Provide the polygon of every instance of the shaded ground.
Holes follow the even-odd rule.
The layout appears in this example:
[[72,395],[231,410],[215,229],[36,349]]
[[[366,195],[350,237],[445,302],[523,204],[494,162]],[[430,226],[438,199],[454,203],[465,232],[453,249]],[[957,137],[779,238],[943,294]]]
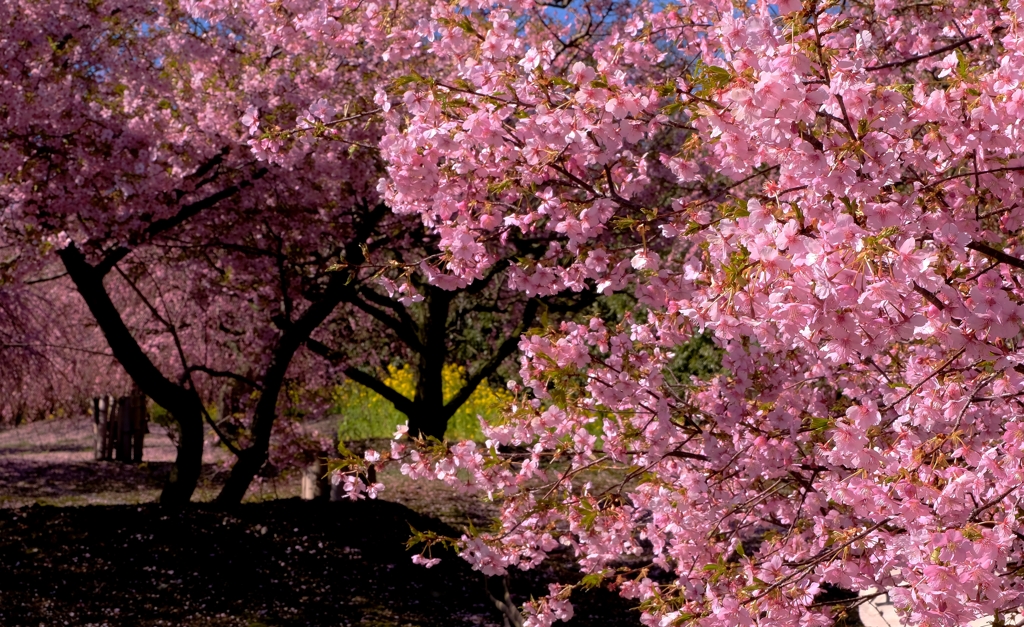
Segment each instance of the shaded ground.
[[[131,506],[35,507],[0,510],[0,624],[7,626],[68,625],[193,625],[198,626],[323,625],[498,625],[502,620],[487,597],[482,576],[455,557],[430,570],[412,564],[404,545],[410,524],[421,530],[452,531],[437,521],[419,515],[399,504],[377,501],[325,503],[284,499],[246,504],[228,513],[195,506],[183,512],[170,512],[156,505]],[[602,589],[578,600],[576,625],[636,625],[637,620],[618,597]],[[511,586],[516,601],[543,592],[545,572],[514,577]]]
[[[93,460],[93,423],[87,416],[66,420],[49,420],[25,424],[15,429],[0,430],[0,455],[4,458],[17,458],[25,461],[68,462],[84,462]],[[175,449],[164,428],[152,422],[148,426],[150,433],[145,437],[144,460],[164,462],[174,461]],[[205,451],[204,460],[213,463],[224,460],[227,456],[215,448]]]
[[[0,508],[46,505],[61,506],[140,504],[156,502],[169,473],[176,450],[161,426],[150,424],[151,432],[146,438],[142,465],[93,461],[93,434],[91,421],[86,419],[29,423],[18,428],[0,431]],[[381,473],[380,478],[387,486],[383,499],[403,504],[420,513],[435,517],[458,528],[485,525],[496,512],[495,508],[471,496],[459,494],[439,482],[409,481],[393,467]],[[204,453],[204,465],[198,488],[193,496],[193,502],[209,502],[215,498],[223,484],[230,455],[221,449],[209,448]],[[246,496],[247,503],[294,497],[300,494],[301,478],[293,469],[275,477],[258,479]],[[387,450],[389,440],[349,443],[353,451],[360,454],[368,447]],[[323,432],[332,430],[333,426],[326,421],[310,426]]]
[[[146,436],[143,454],[144,463],[139,465],[93,461],[93,423],[85,417],[71,420],[35,422],[0,432],[0,507],[17,507],[35,504],[72,505],[144,503],[155,501],[169,473],[176,450],[163,428],[151,423],[151,433]],[[219,489],[221,469],[227,456],[223,451],[212,448],[204,452],[204,468],[196,499],[205,501],[214,497]]]
[[[153,503],[170,469],[174,448],[158,429],[147,438],[143,465],[91,461],[91,422],[80,420],[57,423],[38,423],[0,433],[0,623],[3,627],[51,625],[244,627],[373,625],[382,626],[502,625],[503,620],[488,597],[483,576],[453,555],[431,570],[412,564],[405,546],[411,527],[458,535],[454,528],[486,521],[493,509],[470,497],[457,495],[440,483],[411,482],[397,474],[382,474],[386,500],[330,503],[298,501],[299,479],[288,475],[266,480],[247,497],[248,502],[226,513],[206,503],[216,495],[224,478],[221,451],[208,451],[202,481],[192,506],[184,511],[170,511]],[[637,615],[624,600],[603,589],[574,598],[577,616],[570,625],[638,625]],[[533,572],[513,574],[509,586],[516,604],[545,593],[547,583],[568,575],[558,563]],[[500,590],[500,582],[491,581],[492,592]]]

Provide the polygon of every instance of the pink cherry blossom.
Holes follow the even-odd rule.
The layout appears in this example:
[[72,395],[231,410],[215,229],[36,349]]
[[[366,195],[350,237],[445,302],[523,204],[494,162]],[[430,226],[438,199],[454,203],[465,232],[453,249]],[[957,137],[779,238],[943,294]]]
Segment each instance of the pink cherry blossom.
[[[414,217],[438,234],[444,253],[420,267],[433,286],[463,288],[508,262],[509,287],[533,299],[578,290],[629,294],[639,307],[615,322],[549,318],[549,328],[531,331],[520,340],[520,383],[504,420],[485,428],[489,446],[393,447],[403,473],[501,501],[496,529],[456,539],[462,556],[487,576],[535,566],[560,545],[571,551],[581,571],[637,600],[644,624],[826,626],[832,610],[814,599],[825,586],[887,590],[906,623],[951,626],[1020,607],[1024,545],[1017,512],[1024,467],[1020,430],[1022,287],[1024,40],[1020,2],[925,5],[897,0],[834,7],[794,1],[737,4],[688,0],[676,3],[623,2],[595,23],[593,2],[556,9],[526,2],[408,3],[387,11],[341,2],[329,14],[314,2],[291,2],[287,14],[251,2],[255,19],[284,46],[322,46],[340,62],[373,55],[405,70],[400,81],[382,70],[371,99],[385,111],[378,153],[387,170],[377,188],[394,213]],[[575,584],[556,588],[524,609],[532,625],[568,618]],[[677,358],[703,341],[722,361],[712,372],[690,372]],[[288,145],[263,137],[253,145],[260,158],[288,162]],[[537,241],[538,256],[509,262],[505,246],[516,241]],[[602,472],[630,478],[600,489]],[[222,2],[195,3],[213,19]],[[111,181],[127,195],[137,181]]]

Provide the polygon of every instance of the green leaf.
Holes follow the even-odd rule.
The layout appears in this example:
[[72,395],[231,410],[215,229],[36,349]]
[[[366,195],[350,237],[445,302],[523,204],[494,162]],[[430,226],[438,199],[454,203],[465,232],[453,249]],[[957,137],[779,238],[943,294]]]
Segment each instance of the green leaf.
[[961,50],[957,49],[956,54],[958,61],[957,68],[957,72],[962,78],[967,78],[969,67],[969,61]]
[[673,80],[669,80],[662,84],[659,84],[656,88],[660,96],[664,97],[668,97],[674,95],[678,89],[676,84]]
[[704,72],[710,81],[712,87],[716,89],[721,88],[728,84],[732,79],[731,73],[726,69],[715,66],[705,66],[705,70]]
[[666,115],[674,115],[686,109],[686,103],[679,101],[675,101],[663,107],[662,112]]
[[392,81],[392,85],[396,88],[412,84],[425,82],[424,77],[414,72],[397,78]]
[[820,432],[830,428],[834,426],[834,421],[828,418],[812,418],[810,422],[810,426],[811,430]]
[[970,524],[965,526],[962,532],[964,538],[972,542],[980,540],[984,537],[980,530],[975,526]]

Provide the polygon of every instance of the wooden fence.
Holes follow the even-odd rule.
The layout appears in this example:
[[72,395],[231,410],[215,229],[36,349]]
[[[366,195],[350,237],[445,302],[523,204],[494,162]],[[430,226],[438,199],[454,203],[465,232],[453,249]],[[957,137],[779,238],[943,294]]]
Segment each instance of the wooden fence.
[[138,463],[142,461],[143,455],[144,437],[148,430],[148,414],[146,406],[146,397],[139,390],[134,390],[130,395],[117,398],[109,395],[93,398],[92,408],[94,427],[94,459]]

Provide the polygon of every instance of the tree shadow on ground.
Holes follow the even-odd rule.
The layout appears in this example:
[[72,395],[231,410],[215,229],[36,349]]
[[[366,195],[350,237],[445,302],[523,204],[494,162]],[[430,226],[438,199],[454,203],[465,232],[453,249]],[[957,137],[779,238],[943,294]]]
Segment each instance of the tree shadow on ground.
[[[0,458],[0,484],[5,498],[43,498],[58,499],[65,496],[102,493],[134,492],[140,490],[158,490],[162,488],[171,470],[172,462],[147,462],[140,464],[129,464],[117,462],[73,461],[55,463]],[[201,479],[202,485],[213,484],[219,469],[215,464],[204,464]]]
[[[1,625],[158,625],[215,626],[356,625],[500,625],[503,621],[486,595],[482,576],[457,557],[449,556],[431,570],[413,565],[405,545],[411,527],[451,534],[454,530],[398,504],[378,501],[327,503],[286,499],[241,505],[228,513],[199,505],[178,512],[155,505],[131,506],[40,507],[0,510],[0,612]],[[614,594],[597,588],[576,600],[577,616],[570,625],[638,625],[638,615]],[[546,591],[545,571],[513,575],[511,587],[517,602]]]

